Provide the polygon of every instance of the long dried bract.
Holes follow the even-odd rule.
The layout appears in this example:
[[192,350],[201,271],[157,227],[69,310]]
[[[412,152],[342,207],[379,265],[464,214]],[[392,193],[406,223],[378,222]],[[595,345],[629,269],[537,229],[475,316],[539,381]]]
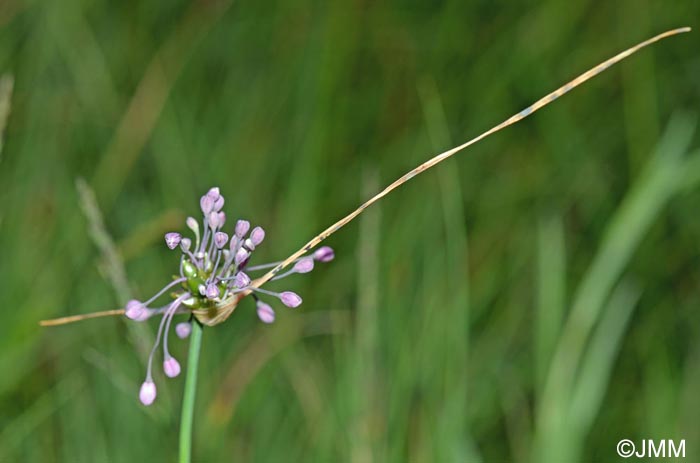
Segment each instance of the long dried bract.
[[368,207],[417,175],[429,169],[455,154],[478,142],[486,137],[520,121],[578,86],[643,48],[664,38],[691,31],[691,27],[683,27],[664,32],[638,44],[612,57],[580,75],[571,81],[541,98],[531,105],[480,135],[458,146],[437,155],[413,169],[392,183],[349,214],[330,226],[270,271],[253,282],[253,286],[258,287],[264,284],[302,255],[308,252],[334,233],[357,217]]
[[115,309],[113,310],[108,310],[99,312],[95,312],[84,314],[69,316],[53,319],[40,321],[40,326],[55,326],[67,324],[88,319],[104,317],[111,316],[122,315],[125,313],[125,309]]
[[[263,275],[252,282],[248,290],[233,295],[213,311],[197,310],[193,311],[199,320],[208,325],[215,325],[227,319],[236,307],[241,299],[273,278],[287,267],[358,216],[367,208],[378,201],[392,191],[417,175],[433,167],[446,159],[489,136],[522,120],[566,93],[616,64],[643,48],[665,38],[679,34],[692,31],[690,27],[683,27],[664,32],[640,43],[610,58],[580,75],[499,124],[474,138],[462,144],[437,155],[413,169],[399,178],[349,214],[330,226],[312,239],[297,251]],[[93,318],[89,315],[72,317],[67,323],[85,318]],[[48,324],[63,324],[54,322],[49,321],[41,323]]]

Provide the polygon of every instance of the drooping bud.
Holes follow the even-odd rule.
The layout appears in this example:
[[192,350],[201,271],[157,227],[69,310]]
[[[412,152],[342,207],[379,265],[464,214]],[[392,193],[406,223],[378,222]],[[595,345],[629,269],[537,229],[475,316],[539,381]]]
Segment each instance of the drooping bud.
[[127,302],[125,309],[125,316],[130,319],[136,321],[143,321],[149,318],[149,312],[143,303],[137,300],[131,300]]
[[247,233],[250,227],[250,223],[248,221],[244,220],[238,220],[235,227],[235,235],[239,238],[243,238]]
[[168,248],[172,250],[176,248],[180,242],[182,237],[179,233],[174,232],[170,232],[165,234],[165,241]]
[[217,249],[222,249],[226,244],[228,240],[228,234],[227,234],[223,232],[216,232],[214,236],[214,242]]
[[314,266],[314,259],[311,257],[306,257],[301,259],[294,265],[293,270],[297,273],[307,273],[313,270]]
[[166,375],[171,378],[177,377],[180,373],[181,369],[179,362],[174,358],[172,356],[168,356],[163,363],[163,368]]
[[256,247],[260,244],[261,244],[265,237],[265,232],[263,228],[259,227],[255,227],[252,231],[250,237],[250,238],[252,242]]
[[234,280],[234,285],[238,288],[244,288],[248,286],[251,282],[250,278],[246,273],[242,272],[238,272],[235,277]]
[[283,304],[290,308],[294,308],[299,306],[302,302],[302,298],[294,292],[289,291],[285,291],[280,293],[279,297]]
[[327,246],[323,246],[314,252],[313,257],[316,260],[320,262],[328,262],[334,260],[334,251],[331,247]]
[[157,392],[155,384],[151,379],[147,379],[141,386],[139,394],[139,398],[142,403],[147,406],[151,405],[154,401],[157,395]]
[[187,322],[181,322],[176,325],[175,330],[176,334],[180,339],[184,339],[188,337],[190,335],[192,328],[191,323]]
[[256,305],[257,309],[257,314],[260,320],[265,323],[269,324],[274,322],[275,318],[275,312],[271,306],[261,301],[257,301]]

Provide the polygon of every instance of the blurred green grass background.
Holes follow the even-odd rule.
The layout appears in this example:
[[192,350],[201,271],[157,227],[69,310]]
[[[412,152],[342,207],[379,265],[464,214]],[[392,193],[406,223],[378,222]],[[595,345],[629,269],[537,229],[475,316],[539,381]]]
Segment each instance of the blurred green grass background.
[[[0,461],[125,462],[175,460],[182,380],[157,376],[160,397],[151,409],[136,400],[155,327],[105,319],[40,330],[39,319],[118,307],[131,297],[147,298],[177,271],[177,259],[162,243],[163,232],[184,229],[184,217],[198,212],[198,197],[214,184],[222,188],[229,220],[242,216],[266,228],[268,239],[256,253],[256,263],[282,258],[371,194],[429,156],[480,133],[606,57],[664,30],[697,23],[700,6],[696,1],[538,2],[443,1],[439,2],[257,2],[203,1],[143,2],[4,0],[0,5],[0,73],[15,79],[0,161]],[[283,286],[300,293],[306,302],[296,311],[279,309],[275,326],[262,326],[247,300],[224,325],[205,330],[195,424],[194,461],[517,462],[616,461],[615,444],[621,439],[686,439],[688,461],[700,460],[700,267],[700,167],[695,115],[700,99],[700,31],[655,44],[523,122],[483,142],[401,188],[329,240],[337,260]],[[75,182],[82,177],[93,191],[110,239],[93,231]],[[175,356],[185,361],[186,342],[172,341]]]

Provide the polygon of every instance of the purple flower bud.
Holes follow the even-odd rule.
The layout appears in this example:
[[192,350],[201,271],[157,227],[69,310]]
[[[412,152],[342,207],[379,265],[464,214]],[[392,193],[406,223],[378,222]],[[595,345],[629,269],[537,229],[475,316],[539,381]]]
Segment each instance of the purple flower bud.
[[182,240],[180,242],[180,247],[183,252],[188,252],[191,246],[191,240],[188,238],[182,238]]
[[226,221],[226,214],[223,212],[218,212],[218,218],[219,228],[223,227]]
[[234,285],[238,288],[244,288],[248,286],[251,282],[250,278],[246,273],[242,272],[238,272],[235,277],[234,280]]
[[171,378],[177,377],[180,373],[181,369],[180,365],[176,359],[169,355],[163,362],[163,368],[166,375]]
[[174,232],[170,232],[165,234],[165,241],[168,248],[172,250],[176,248],[180,242],[182,237],[179,233]]
[[155,385],[151,379],[147,379],[141,386],[139,394],[139,398],[142,403],[147,406],[151,405],[154,401],[156,397],[157,393]]
[[188,337],[190,335],[192,328],[191,323],[187,322],[182,322],[177,324],[175,328],[176,334],[180,339],[184,339]]
[[241,238],[246,235],[248,231],[250,228],[250,224],[248,221],[244,220],[238,220],[235,227],[235,235],[239,238]]
[[214,206],[214,201],[209,195],[205,195],[201,197],[200,202],[200,206],[202,211],[205,215],[209,215],[212,211]]
[[220,295],[220,291],[217,285],[213,283],[209,283],[206,287],[205,294],[206,297],[210,299],[214,299],[218,297]]
[[255,227],[252,231],[250,237],[251,241],[253,242],[254,246],[258,246],[263,241],[265,237],[265,233],[262,227]]
[[302,302],[302,298],[294,292],[288,291],[280,293],[279,297],[283,304],[289,307],[294,308],[299,306]]
[[316,260],[322,262],[328,262],[334,260],[334,251],[331,247],[327,246],[323,246],[314,252],[313,257]]
[[216,201],[220,196],[220,191],[219,187],[213,187],[208,190],[208,191],[206,195],[210,197],[213,201]]
[[307,273],[313,270],[314,266],[314,259],[310,257],[306,257],[301,259],[294,265],[293,270],[297,273]]
[[222,207],[223,209],[224,203],[225,201],[223,196],[220,196],[215,200],[214,205],[214,211],[221,211]]
[[214,230],[220,227],[219,217],[219,213],[217,212],[210,212],[208,216],[207,215],[209,225],[212,230]]
[[131,300],[127,302],[125,309],[125,316],[130,319],[136,321],[143,321],[147,319],[150,315],[148,310],[143,303],[137,300]]
[[222,249],[226,244],[228,240],[228,234],[227,234],[223,232],[216,232],[214,236],[214,241],[215,245],[218,249]]
[[257,312],[258,316],[262,322],[269,324],[274,322],[275,318],[275,312],[271,306],[259,300],[256,304],[257,308]]
[[234,261],[236,265],[240,265],[241,264],[247,260],[250,254],[249,253],[246,249],[242,248],[240,248],[236,254],[234,260]]

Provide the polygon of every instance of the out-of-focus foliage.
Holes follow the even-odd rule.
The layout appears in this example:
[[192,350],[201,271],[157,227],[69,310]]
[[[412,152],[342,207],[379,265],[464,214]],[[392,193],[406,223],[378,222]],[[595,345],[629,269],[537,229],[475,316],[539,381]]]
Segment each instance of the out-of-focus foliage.
[[[436,152],[485,130],[592,65],[649,36],[700,19],[697,1],[529,2],[454,1],[430,2],[77,1],[4,0],[0,4],[0,73],[11,102],[0,160],[0,461],[174,461],[183,380],[158,377],[159,397],[153,408],[143,408],[136,398],[154,328],[108,318],[54,329],[39,329],[38,319],[118,307],[129,297],[148,297],[177,271],[177,258],[162,245],[163,232],[184,229],[184,217],[198,212],[198,196],[216,184],[227,197],[227,213],[266,227],[268,239],[255,255],[260,261],[281,258],[385,184]],[[328,241],[336,250],[336,261],[285,285],[305,297],[300,309],[279,311],[275,326],[262,326],[251,303],[243,302],[227,323],[205,331],[195,426],[195,461],[613,461],[619,439],[685,439],[689,459],[700,459],[700,323],[700,193],[695,112],[700,101],[700,31],[655,44],[531,117],[407,184]],[[80,177],[93,189],[118,255],[109,259],[92,236],[75,183]],[[185,363],[186,342],[172,340],[174,354]]]

